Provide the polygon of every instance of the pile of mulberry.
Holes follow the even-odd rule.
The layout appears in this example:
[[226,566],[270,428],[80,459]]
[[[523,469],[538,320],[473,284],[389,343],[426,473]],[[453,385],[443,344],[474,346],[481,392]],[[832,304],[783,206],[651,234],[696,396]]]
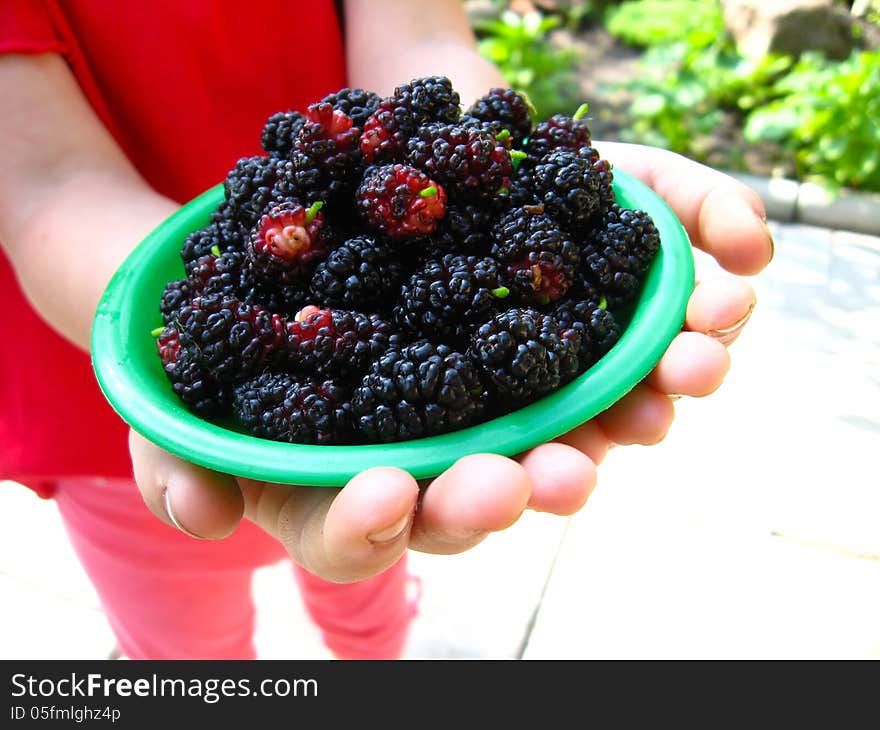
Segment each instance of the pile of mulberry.
[[156,344],[163,371],[183,406],[203,418],[242,428],[259,438],[310,444],[369,444],[424,438],[462,429],[518,409],[564,386],[601,360],[617,343],[661,245],[658,230],[648,214],[622,207],[615,198],[612,166],[593,145],[584,105],[573,114],[538,120],[527,97],[511,89],[493,88],[464,110],[448,77],[430,76],[399,85],[389,97],[358,88],[342,88],[304,109],[280,110],[268,118],[258,139],[265,154],[235,160],[223,183],[223,198],[204,225],[180,242],[181,271],[156,302]]

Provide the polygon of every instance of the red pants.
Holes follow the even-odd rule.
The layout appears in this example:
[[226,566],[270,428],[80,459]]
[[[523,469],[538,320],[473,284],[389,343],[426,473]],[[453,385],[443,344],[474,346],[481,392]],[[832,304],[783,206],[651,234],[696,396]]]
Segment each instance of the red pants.
[[[146,508],[133,481],[92,479],[61,482],[54,496],[77,555],[96,588],[123,654],[133,659],[213,659],[254,658],[253,634],[255,613],[251,597],[251,579],[254,569],[286,558],[281,546],[253,524],[244,520],[233,535],[222,541],[198,541],[162,523]],[[321,630],[326,645],[338,658],[393,659],[401,652],[414,611],[406,599],[406,557],[377,577],[354,584],[332,584],[293,565],[307,611]]]

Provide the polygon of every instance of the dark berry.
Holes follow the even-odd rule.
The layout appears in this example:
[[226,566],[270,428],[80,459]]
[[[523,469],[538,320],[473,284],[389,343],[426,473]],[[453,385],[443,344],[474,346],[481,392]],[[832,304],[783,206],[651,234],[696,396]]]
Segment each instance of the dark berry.
[[589,127],[583,120],[560,114],[557,114],[537,124],[534,130],[530,135],[525,149],[530,159],[537,160],[554,150],[575,151],[582,147],[587,147],[591,145],[591,135]]
[[247,157],[239,160],[236,165],[228,174],[224,183],[225,198],[231,215],[247,228],[252,227],[262,215],[270,199],[277,174],[277,160],[267,157]]
[[637,297],[643,280],[660,246],[659,234],[651,218],[647,213],[625,209],[615,204],[600,221],[582,252],[582,273],[607,299],[609,306],[614,308],[632,301]]
[[396,102],[410,109],[417,126],[432,122],[452,123],[458,119],[461,113],[459,94],[453,88],[450,80],[442,75],[415,79],[408,83],[398,86],[391,98]]
[[608,160],[601,158],[597,150],[591,147],[581,147],[576,153],[579,157],[588,160],[599,178],[599,192],[601,204],[601,211],[603,214],[607,212],[615,202],[615,194],[613,188],[613,176],[612,165]]
[[395,314],[396,321],[403,329],[419,337],[450,344],[465,342],[477,325],[487,320],[497,311],[510,292],[503,286],[498,266],[493,259],[470,256],[447,255],[440,259],[429,261],[403,285]]
[[369,168],[355,196],[358,210],[364,222],[372,228],[392,238],[408,238],[425,236],[433,232],[445,212],[446,194],[443,188],[422,172],[406,165],[396,164]]
[[189,275],[186,280],[169,284],[163,296],[162,311],[169,314],[165,321],[170,321],[171,313],[179,308],[181,297],[185,295],[190,299],[196,296],[206,296],[216,294],[237,298],[244,303],[260,305],[271,311],[292,314],[305,303],[305,293],[302,282],[284,283],[284,276],[265,278],[256,276],[249,265],[246,253],[238,250],[229,250],[218,256],[211,253],[200,257],[188,266]]
[[369,442],[387,442],[419,438],[457,430],[475,422],[484,411],[483,386],[473,365],[461,354],[444,345],[435,345],[425,340],[407,346],[390,348],[375,362],[352,395],[352,411],[358,431]]
[[379,164],[401,161],[404,155],[406,143],[417,127],[409,108],[387,98],[381,102],[364,126],[360,141],[360,148],[367,164]]
[[392,96],[381,101],[372,115],[364,125],[360,146],[367,164],[377,164],[402,161],[407,141],[421,125],[431,122],[451,123],[456,121],[460,114],[460,97],[446,77],[428,77],[414,80],[397,88]]
[[487,254],[492,244],[491,227],[493,222],[494,212],[489,206],[464,202],[454,203],[447,201],[445,216],[439,221],[435,232],[423,246],[423,258],[438,258],[449,253],[474,254]]
[[456,126],[476,130],[489,135],[494,138],[500,136],[501,142],[507,149],[511,148],[513,141],[508,130],[505,134],[505,128],[500,122],[494,121],[484,120],[464,113],[455,123]]
[[327,377],[357,375],[366,372],[370,362],[376,359],[394,340],[394,330],[390,324],[377,315],[367,315],[355,311],[333,310],[319,310],[308,315],[301,321],[287,322],[287,366],[292,369]]
[[508,129],[515,143],[519,144],[522,140],[530,135],[532,131],[532,122],[531,113],[528,102],[522,95],[511,89],[493,88],[486,94],[476,101],[466,112],[470,116],[483,121],[497,123],[501,128]]
[[601,306],[599,302],[590,300],[570,300],[559,305],[552,313],[563,327],[577,330],[581,336],[578,354],[581,371],[585,370],[606,354],[620,338],[621,330],[612,313]]
[[161,308],[166,322],[172,321],[175,312],[195,297],[216,294],[237,298],[248,303],[259,303],[254,301],[254,291],[256,284],[246,263],[246,257],[243,252],[236,250],[229,250],[217,256],[213,252],[200,257],[189,265],[187,279],[168,284],[162,296]]
[[266,366],[279,361],[285,355],[286,335],[284,318],[255,305],[244,304],[237,299],[220,295],[212,295],[204,297],[197,297],[180,309],[173,324],[179,333],[179,346],[221,385],[234,384],[240,382]]
[[407,145],[407,161],[446,187],[450,195],[461,199],[478,200],[489,199],[509,192],[510,177],[513,169],[509,150],[489,133],[476,128],[457,125],[432,124],[421,127]]
[[545,304],[562,299],[574,281],[579,255],[577,246],[540,207],[534,208],[528,206],[511,210],[500,218],[493,227],[494,242],[491,253],[503,267],[511,288],[519,300],[535,304]]
[[449,253],[470,254],[487,254],[492,245],[491,227],[494,220],[494,212],[487,206],[479,204],[460,203],[454,204],[447,201],[446,214],[439,222],[435,233],[422,245],[423,259],[438,258]]
[[381,101],[380,97],[375,93],[361,89],[343,88],[336,92],[328,95],[321,99],[321,103],[328,103],[336,110],[341,112],[352,120],[354,126],[362,130],[366,122],[375,111]]
[[229,251],[217,256],[210,254],[199,258],[191,268],[189,278],[190,288],[193,296],[202,296],[212,294],[220,294],[241,298],[241,294],[249,288],[249,273],[246,266],[246,257],[244,253],[239,251]]
[[169,282],[165,287],[160,302],[160,311],[162,315],[164,324],[167,324],[174,319],[178,310],[192,299],[192,293],[188,281],[186,279]]
[[361,130],[354,126],[351,119],[328,103],[319,103],[308,107],[305,122],[294,139],[288,160],[278,165],[275,185],[271,195],[277,200],[299,199],[311,204],[319,200],[327,202],[349,191],[361,165],[361,155],[358,145]]
[[660,247],[659,233],[651,217],[645,211],[625,209],[615,204],[604,218],[597,231],[598,241],[606,240],[625,245],[630,255],[630,263],[634,274],[639,277],[643,277],[650,267]]
[[[189,234],[184,241],[181,251],[181,258],[184,264],[185,270],[189,273],[197,260],[206,255],[235,251],[243,251],[245,247],[246,229],[237,219],[219,217],[206,227]],[[225,204],[221,208],[228,210]]]
[[210,221],[212,223],[219,223],[223,224],[229,221],[235,221],[236,219],[233,208],[230,205],[224,198],[219,204],[215,210],[211,212]]
[[327,444],[338,443],[351,439],[350,408],[346,389],[332,381],[323,381],[293,376],[284,372],[266,372],[239,385],[234,391],[233,412],[243,426],[255,435],[264,438],[295,443]]
[[367,235],[360,235],[346,241],[335,249],[317,267],[310,282],[311,303],[321,306],[366,311],[376,308],[385,310],[398,292],[403,273],[403,268],[394,251],[385,243]]
[[303,307],[308,304],[307,278],[301,281],[285,282],[281,280],[260,280],[246,267],[246,271],[249,275],[246,281],[251,285],[243,289],[240,299],[245,303],[258,305],[274,313],[278,313],[286,317],[292,317]]
[[526,206],[535,207],[540,205],[537,197],[532,188],[532,181],[529,173],[529,169],[521,166],[515,173],[511,179],[509,199],[510,199],[510,209],[522,208]]
[[215,418],[228,414],[231,404],[231,395],[228,389],[218,383],[203,366],[192,357],[189,352],[180,346],[178,329],[172,325],[168,325],[157,338],[157,345],[164,372],[171,383],[173,392],[196,414],[205,418]]
[[292,148],[294,139],[306,120],[304,116],[295,110],[285,112],[279,112],[269,117],[262,131],[261,140],[262,148],[272,157],[280,158],[288,156]]
[[549,153],[539,161],[531,171],[532,189],[539,203],[543,204],[546,213],[555,219],[562,228],[573,231],[587,231],[602,212],[602,203],[600,171],[587,160],[573,152],[563,151],[555,151]]
[[563,327],[554,317],[529,309],[514,308],[501,313],[477,329],[467,353],[472,362],[481,370],[488,388],[494,393],[501,403],[509,407],[524,404],[554,390],[577,374],[579,366],[580,333],[573,329]]

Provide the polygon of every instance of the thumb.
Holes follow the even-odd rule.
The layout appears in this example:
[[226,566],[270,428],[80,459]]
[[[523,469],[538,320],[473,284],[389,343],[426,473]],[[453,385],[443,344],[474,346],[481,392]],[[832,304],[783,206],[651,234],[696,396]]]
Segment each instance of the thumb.
[[218,539],[226,537],[236,529],[244,513],[244,502],[236,481],[233,477],[207,469],[185,461],[165,451],[133,431],[129,431],[129,447],[136,481],[146,505],[160,520],[194,537],[205,539]]

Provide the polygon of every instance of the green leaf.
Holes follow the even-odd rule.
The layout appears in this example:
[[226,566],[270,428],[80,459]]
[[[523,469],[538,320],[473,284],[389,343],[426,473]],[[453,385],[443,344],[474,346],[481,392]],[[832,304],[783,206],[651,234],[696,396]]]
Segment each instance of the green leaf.
[[606,27],[610,33],[627,43],[643,47],[663,44],[686,39],[693,45],[710,45],[715,38],[723,33],[723,21],[718,3],[701,0],[633,0],[612,5],[605,14]]
[[778,104],[774,106],[763,107],[749,115],[744,131],[744,135],[747,140],[754,142],[770,140],[771,141],[781,141],[796,129],[801,119],[794,109],[783,104]]
[[659,114],[668,104],[667,98],[656,92],[655,94],[646,94],[636,99],[632,104],[630,108],[631,113],[637,116],[653,116]]

